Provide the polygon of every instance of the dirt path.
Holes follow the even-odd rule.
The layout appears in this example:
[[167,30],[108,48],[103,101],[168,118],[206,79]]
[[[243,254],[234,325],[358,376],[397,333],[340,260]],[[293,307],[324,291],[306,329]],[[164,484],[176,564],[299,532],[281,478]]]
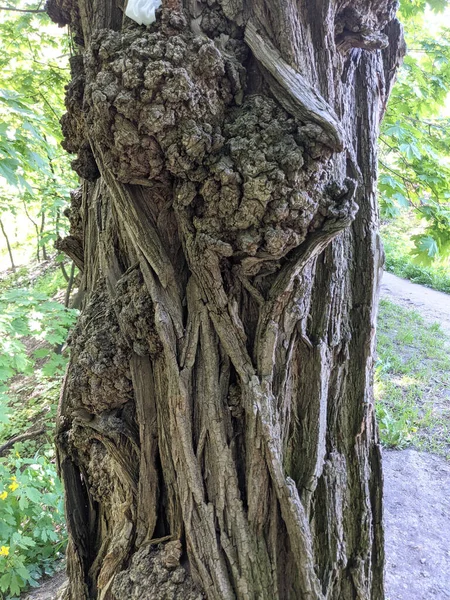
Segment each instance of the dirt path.
[[450,463],[437,456],[408,449],[401,451],[385,451],[383,457],[385,481],[386,569],[386,600],[450,600]]
[[60,571],[44,582],[40,586],[22,595],[23,600],[56,600],[62,587],[66,582],[67,579],[65,571]]
[[[450,463],[437,456],[409,449],[401,451],[385,451],[383,463],[385,482],[384,498],[385,502],[386,565],[386,600],[450,600]],[[415,309],[430,323],[438,322],[450,339],[450,295],[410,282],[385,272],[382,279],[381,297],[407,308]]]
[[410,281],[402,279],[388,272],[384,272],[381,287],[381,297],[386,298],[402,306],[416,310],[429,322],[438,322],[446,333],[450,336],[450,295],[437,291],[431,289],[421,285],[412,283]]

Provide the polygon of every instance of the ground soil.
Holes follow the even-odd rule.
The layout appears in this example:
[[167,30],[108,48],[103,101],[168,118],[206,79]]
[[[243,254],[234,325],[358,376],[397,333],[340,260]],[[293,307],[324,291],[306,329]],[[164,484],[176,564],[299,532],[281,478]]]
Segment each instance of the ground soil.
[[[386,553],[386,600],[450,600],[450,463],[442,458],[429,454],[409,449],[400,451],[384,451]],[[381,296],[403,306],[417,310],[429,322],[439,322],[443,330],[450,334],[450,296],[385,273],[382,282]],[[64,581],[64,574],[59,574],[39,588],[26,596],[26,600],[53,600]]]
[[[385,483],[386,577],[386,600],[450,600],[450,463],[444,459],[430,454],[409,449],[400,451],[385,451],[383,460]],[[415,309],[430,323],[438,322],[443,330],[450,336],[450,296],[397,277],[389,273],[384,273],[381,288],[381,297],[407,308]]]
[[384,453],[386,543],[386,600],[450,600],[450,463],[444,459],[430,454],[407,449],[400,451],[389,451]]
[[57,573],[50,578],[43,582],[41,586],[30,591],[22,595],[23,600],[56,600],[59,594],[59,592],[66,583],[66,574],[64,570]]

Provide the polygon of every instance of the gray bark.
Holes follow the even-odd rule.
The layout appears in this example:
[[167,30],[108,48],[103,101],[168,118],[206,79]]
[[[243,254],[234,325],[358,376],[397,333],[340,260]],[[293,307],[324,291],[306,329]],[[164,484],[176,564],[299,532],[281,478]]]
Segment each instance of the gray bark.
[[388,0],[269,2],[265,0],[166,0],[152,27],[134,25],[117,6],[104,1],[48,0],[48,12],[60,25],[69,23],[80,52],[73,60],[63,127],[66,150],[78,154],[73,166],[82,178],[82,194],[73,194],[70,237],[60,242],[82,271],[83,312],[71,340],[71,357],[59,406],[57,443],[60,469],[65,485],[69,534],[67,599],[179,598],[218,600],[382,600],[383,587],[382,471],[372,392],[374,342],[379,273],[382,261],[376,200],[376,142],[379,123],[403,48],[401,29],[394,17],[397,3]]

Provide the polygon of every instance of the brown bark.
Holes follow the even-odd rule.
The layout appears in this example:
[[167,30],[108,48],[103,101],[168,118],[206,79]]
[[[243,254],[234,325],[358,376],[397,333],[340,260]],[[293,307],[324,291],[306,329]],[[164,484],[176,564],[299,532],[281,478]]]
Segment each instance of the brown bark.
[[82,178],[82,195],[74,194],[68,252],[82,271],[83,310],[72,340],[72,353],[59,408],[57,443],[61,473],[65,484],[69,533],[67,598],[72,600],[136,598],[381,600],[383,596],[382,471],[373,407],[372,380],[376,303],[381,262],[376,199],[376,141],[379,122],[403,48],[401,29],[395,19],[396,2],[387,0],[271,2],[265,0],[167,1],[150,28],[136,26],[110,2],[50,0],[49,13],[62,24],[69,23],[81,48],[74,60],[63,126],[66,150],[79,154],[73,164]]

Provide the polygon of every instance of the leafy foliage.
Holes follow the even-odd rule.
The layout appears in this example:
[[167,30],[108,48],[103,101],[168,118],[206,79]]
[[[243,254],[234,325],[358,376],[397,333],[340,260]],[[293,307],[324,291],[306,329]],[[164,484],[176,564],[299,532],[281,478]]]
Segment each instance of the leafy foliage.
[[380,170],[379,187],[382,210],[385,217],[396,217],[402,209],[413,207],[417,217],[424,220],[426,224],[424,231],[414,237],[412,254],[418,263],[425,265],[430,264],[436,259],[450,256],[450,120],[444,113],[450,89],[450,30],[442,28],[437,32],[427,27],[427,16],[430,10],[443,11],[449,4],[443,0],[426,1],[422,0],[402,1],[400,17],[405,25],[405,32],[409,50],[401,69],[389,103],[380,138]]
[[54,351],[55,345],[63,343],[78,311],[64,309],[63,305],[49,298],[42,290],[55,292],[55,281],[50,272],[35,282],[35,288],[20,288],[10,284],[18,279],[18,274],[10,278],[9,285],[4,283],[0,292],[0,445],[29,428],[31,424],[45,424],[48,430],[44,443],[31,440],[15,443],[9,454],[0,459],[0,600],[15,598],[26,587],[35,585],[42,574],[51,574],[58,559],[62,558],[66,536],[62,501],[63,495],[61,485],[56,473],[54,452],[49,429],[53,423],[62,375],[68,356]]
[[65,38],[55,37],[55,29],[49,26],[48,17],[43,14],[15,13],[2,13],[0,27],[0,214],[6,212],[20,215],[32,223],[40,245],[48,244],[64,231],[64,222],[60,217],[68,201],[69,191],[77,183],[69,164],[69,158],[60,147],[61,135],[59,120],[64,110],[63,98],[65,85],[69,76],[67,46],[62,57],[60,47],[68,44]]
[[417,283],[445,292],[450,294],[450,271],[447,259],[440,257],[435,257],[431,263],[423,264],[414,260],[414,241],[424,236],[426,225],[423,220],[417,220],[412,210],[406,210],[394,219],[388,220],[381,226],[381,233],[384,241],[385,259],[385,269],[399,276]]
[[[53,347],[64,342],[67,336],[68,330],[75,320],[77,311],[67,309],[58,302],[51,301],[46,295],[29,289],[12,289],[3,292],[0,296],[0,386],[18,373],[30,374],[37,370],[37,360],[45,358],[45,363],[41,368],[44,375],[54,374],[64,366],[64,360],[60,361],[60,355],[54,351]],[[31,339],[41,344],[37,346],[30,356],[25,343],[25,338],[29,343]]]
[[2,458],[0,465],[0,598],[16,596],[28,585],[37,585],[37,580],[44,574],[52,574],[55,556],[62,556],[65,542],[63,512],[63,493],[61,484],[57,478],[54,466],[47,455],[26,460],[18,456],[8,464]]
[[[54,269],[37,279],[28,268],[21,267],[0,283],[0,446],[36,425],[46,432],[38,438],[18,442],[0,458],[0,600],[16,598],[20,592],[44,574],[51,573],[56,560],[61,557],[65,538],[61,485],[57,477],[51,432],[63,370],[68,356],[60,350],[76,317],[76,311],[68,310],[53,297],[67,285],[60,271]],[[13,236],[15,228],[21,230],[17,238],[22,246],[29,248],[31,240],[38,258],[46,257],[54,239],[65,233],[65,222],[62,215],[69,198],[69,190],[76,186],[76,179],[69,165],[69,158],[60,147],[61,135],[59,120],[64,111],[64,86],[69,78],[68,60],[70,51],[67,38],[61,36],[43,11],[31,13],[0,11],[0,218],[4,237]],[[43,7],[26,0],[9,0],[8,6],[22,9]],[[18,247],[11,242],[10,246],[15,252]]]

